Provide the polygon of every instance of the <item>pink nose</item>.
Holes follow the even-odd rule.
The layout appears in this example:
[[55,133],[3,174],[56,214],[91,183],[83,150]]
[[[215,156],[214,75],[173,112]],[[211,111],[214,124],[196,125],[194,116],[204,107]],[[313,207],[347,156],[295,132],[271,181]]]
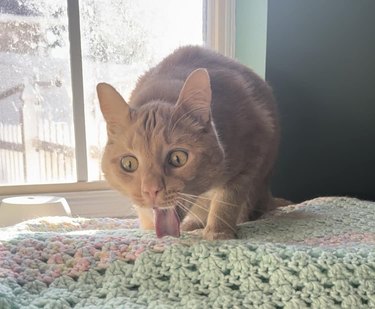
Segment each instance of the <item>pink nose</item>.
[[146,186],[148,187],[144,187],[142,191],[145,196],[151,199],[152,202],[155,202],[157,196],[160,192],[163,189],[159,186]]

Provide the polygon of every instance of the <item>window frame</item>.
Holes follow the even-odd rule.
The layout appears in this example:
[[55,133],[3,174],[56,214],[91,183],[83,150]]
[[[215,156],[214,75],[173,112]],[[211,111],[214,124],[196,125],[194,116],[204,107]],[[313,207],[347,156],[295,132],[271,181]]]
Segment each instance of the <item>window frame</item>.
[[[93,200],[92,192],[96,192],[95,197],[98,206],[102,201],[106,205],[114,206],[119,204],[118,194],[112,190],[110,188],[106,181],[88,181],[87,149],[84,104],[83,72],[81,46],[81,32],[80,21],[79,0],[67,0],[68,25],[70,45],[71,77],[74,125],[76,165],[77,181],[72,183],[31,184],[11,185],[0,185],[0,198],[3,198],[16,195],[31,195],[40,194],[69,196],[69,205],[75,207],[82,207],[83,204],[91,203]],[[203,13],[206,20],[205,45],[229,57],[234,57],[235,53],[235,15],[236,0],[204,0],[204,4]],[[73,215],[84,215],[88,216],[103,213],[93,209],[88,212],[76,211],[72,210]],[[130,211],[129,202],[125,202],[124,210],[126,214]],[[107,215],[119,216],[119,213],[114,212],[107,208]]]

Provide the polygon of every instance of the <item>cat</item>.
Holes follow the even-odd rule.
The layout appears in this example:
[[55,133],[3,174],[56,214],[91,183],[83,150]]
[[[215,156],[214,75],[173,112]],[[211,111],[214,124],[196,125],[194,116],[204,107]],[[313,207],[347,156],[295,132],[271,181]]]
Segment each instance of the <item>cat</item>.
[[141,227],[145,229],[155,229],[158,237],[168,235],[179,237],[180,229],[188,231],[200,229],[205,240],[231,239],[236,237],[236,225],[258,217],[275,206],[269,187],[271,175],[279,144],[279,124],[275,100],[270,86],[250,69],[236,61],[206,48],[197,46],[185,46],[179,48],[141,76],[127,103],[111,85],[102,82],[96,86],[101,110],[107,125],[108,141],[103,153],[102,170],[109,184],[130,198],[134,203],[138,213]]

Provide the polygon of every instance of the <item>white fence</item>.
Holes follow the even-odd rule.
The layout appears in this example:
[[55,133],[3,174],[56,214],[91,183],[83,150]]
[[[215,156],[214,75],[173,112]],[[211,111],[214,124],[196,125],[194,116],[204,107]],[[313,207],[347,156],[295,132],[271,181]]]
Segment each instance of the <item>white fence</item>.
[[[75,147],[73,126],[65,122],[56,122],[51,120],[45,119],[40,111],[40,104],[39,97],[40,93],[36,96],[35,86],[27,82],[20,84],[0,93],[0,104],[4,102],[3,100],[13,95],[18,94],[23,102],[21,110],[19,112],[19,124],[11,124],[6,120],[4,115],[0,115],[0,184],[44,183],[57,182],[72,182],[76,181],[76,172]],[[97,180],[102,179],[99,166],[100,156],[100,149],[93,142],[94,146],[90,144],[89,155],[89,161],[91,165],[96,167],[91,170],[91,176]],[[50,87],[52,83],[40,82],[38,86],[45,86]]]
[[28,140],[28,132],[23,129],[28,126],[24,124],[13,125],[0,123],[0,183],[48,182],[74,181],[75,177],[75,161],[73,131],[66,123],[58,123],[48,120],[39,120],[38,123],[33,123],[37,134]]
[[22,140],[22,129],[21,125],[13,125],[0,123],[0,183],[13,183],[24,182],[25,169],[24,160],[24,148]]

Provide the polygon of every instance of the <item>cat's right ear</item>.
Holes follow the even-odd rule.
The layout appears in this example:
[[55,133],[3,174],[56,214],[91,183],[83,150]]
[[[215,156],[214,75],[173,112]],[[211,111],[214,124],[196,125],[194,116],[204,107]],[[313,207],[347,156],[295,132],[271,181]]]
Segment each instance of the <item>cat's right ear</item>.
[[110,85],[106,83],[99,83],[97,86],[97,93],[100,105],[100,108],[104,118],[110,131],[116,131],[116,128],[120,128],[125,126],[130,119],[130,112],[129,107],[121,95],[117,92],[115,88]]

